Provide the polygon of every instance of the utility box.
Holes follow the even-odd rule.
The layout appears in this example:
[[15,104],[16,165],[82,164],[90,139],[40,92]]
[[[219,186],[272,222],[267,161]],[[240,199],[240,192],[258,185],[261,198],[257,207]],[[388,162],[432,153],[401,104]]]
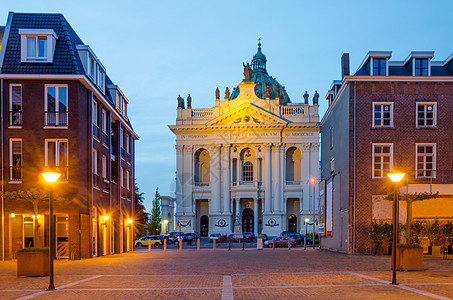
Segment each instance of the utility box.
[[263,239],[260,237],[258,237],[257,240],[257,250],[263,250]]

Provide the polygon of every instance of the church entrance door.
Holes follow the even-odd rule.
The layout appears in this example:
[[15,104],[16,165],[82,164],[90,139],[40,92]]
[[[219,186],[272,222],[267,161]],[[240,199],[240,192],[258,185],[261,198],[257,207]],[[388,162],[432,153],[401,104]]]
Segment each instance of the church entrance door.
[[288,217],[288,231],[298,232],[297,231],[297,219],[296,215],[292,214]]
[[208,216],[204,215],[200,217],[200,236],[208,236],[209,226],[209,220]]
[[245,232],[254,232],[254,212],[251,208],[247,208],[243,210],[242,215],[242,231]]

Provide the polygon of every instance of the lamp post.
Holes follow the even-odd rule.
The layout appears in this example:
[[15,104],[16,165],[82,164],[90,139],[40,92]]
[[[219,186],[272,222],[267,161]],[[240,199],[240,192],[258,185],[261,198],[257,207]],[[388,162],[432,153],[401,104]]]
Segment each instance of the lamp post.
[[394,185],[394,193],[393,216],[393,226],[392,257],[393,269],[392,284],[397,285],[396,278],[396,254],[398,235],[399,213],[398,205],[399,207],[398,198],[398,190],[397,185],[405,175],[404,173],[393,172],[395,173],[389,173],[387,174],[390,179]]
[[53,201],[51,191],[51,183],[55,183],[60,177],[62,173],[54,172],[43,172],[41,174],[49,186],[49,219],[50,223],[49,230],[49,248],[50,252],[49,259],[49,269],[50,273],[49,282],[49,286],[46,290],[56,290],[54,283],[54,259],[56,250],[55,239],[55,228],[53,212]]
[[310,177],[310,183],[314,184],[313,185],[313,191],[312,195],[313,201],[313,249],[315,249],[315,216],[316,218],[315,211],[315,192],[315,184],[316,179],[312,177],[311,179]]
[[164,222],[165,226],[165,234],[168,234],[168,225],[169,221],[167,220],[162,221]]
[[306,233],[304,237],[304,250],[306,250],[306,245],[307,239],[306,234],[307,236],[307,228],[309,220],[309,218],[305,218],[304,221],[305,221]]

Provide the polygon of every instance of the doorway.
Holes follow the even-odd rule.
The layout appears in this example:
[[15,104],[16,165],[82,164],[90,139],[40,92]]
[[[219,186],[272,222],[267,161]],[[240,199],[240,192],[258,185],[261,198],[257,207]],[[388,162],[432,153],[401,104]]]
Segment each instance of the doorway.
[[209,228],[209,220],[208,216],[204,215],[200,217],[200,236],[208,236]]
[[56,219],[56,236],[57,250],[56,252],[57,258],[69,258],[69,252],[68,231],[68,217],[61,217],[57,216]]
[[292,214],[288,217],[288,231],[298,232],[297,231],[297,219],[296,215]]
[[243,210],[242,215],[242,231],[245,232],[254,232],[254,213],[252,209],[251,208],[247,208]]

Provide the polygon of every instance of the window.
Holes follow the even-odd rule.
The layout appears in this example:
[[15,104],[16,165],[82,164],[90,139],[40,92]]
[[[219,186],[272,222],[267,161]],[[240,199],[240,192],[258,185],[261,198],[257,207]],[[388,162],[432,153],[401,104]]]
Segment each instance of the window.
[[393,103],[387,102],[381,103],[377,102],[373,102],[373,127],[393,127]]
[[124,167],[121,167],[120,179],[120,183],[121,187],[124,187]]
[[391,171],[393,167],[393,144],[373,144],[373,178],[381,178],[385,177],[387,173]]
[[98,171],[98,160],[99,152],[98,150],[93,148],[93,174],[99,174]]
[[124,141],[124,132],[123,128],[120,128],[120,145],[121,157],[124,158],[125,158],[125,154]]
[[423,102],[417,102],[417,127],[435,127],[436,125],[436,103],[432,102],[425,103]]
[[22,88],[21,84],[10,84],[10,88],[9,95],[10,93],[9,110],[9,114],[10,118],[9,123],[10,126],[20,126],[22,125],[21,121],[22,101]]
[[122,110],[122,98],[121,94],[117,91],[116,96],[116,107],[117,111],[121,112]]
[[45,166],[50,169],[55,169],[63,173],[59,180],[68,180],[68,140],[46,139],[45,142]]
[[246,182],[252,182],[253,180],[253,164],[250,162],[248,161],[244,163],[243,168],[243,181]]
[[416,144],[416,172],[417,178],[430,177],[428,178],[435,177],[435,154],[436,150],[435,148],[435,144]]
[[334,142],[333,127],[331,127],[330,132],[330,148],[333,149]]
[[46,94],[45,95],[45,126],[68,126],[68,120],[67,116],[68,110],[68,89],[67,85],[45,85]]
[[99,138],[99,134],[98,117],[98,103],[94,100],[93,99],[92,106],[92,111],[93,135],[94,137]]
[[130,190],[130,173],[128,170],[126,173],[126,189],[129,190]]
[[123,117],[127,118],[127,102],[125,98],[123,97],[122,109],[122,113]]
[[386,76],[386,58],[373,58],[372,61],[373,64],[372,71],[373,69],[372,76]]
[[10,152],[9,150],[10,156],[9,155],[10,166],[10,181],[21,181],[22,179],[21,173],[22,159],[22,140],[13,138],[11,139],[10,140],[9,146]]
[[108,126],[107,113],[105,109],[102,109],[102,142],[106,145],[108,145]]
[[415,58],[414,61],[415,61],[414,65],[415,71],[414,75],[417,76],[429,76],[428,58]]
[[53,61],[53,54],[55,47],[57,37],[53,29],[19,29],[19,33],[21,37],[21,63],[36,63],[43,62],[48,63]]
[[107,157],[104,155],[102,155],[102,175],[103,179],[106,179],[107,177]]
[[129,155],[130,153],[130,136],[127,132],[125,136],[126,144],[126,151]]

